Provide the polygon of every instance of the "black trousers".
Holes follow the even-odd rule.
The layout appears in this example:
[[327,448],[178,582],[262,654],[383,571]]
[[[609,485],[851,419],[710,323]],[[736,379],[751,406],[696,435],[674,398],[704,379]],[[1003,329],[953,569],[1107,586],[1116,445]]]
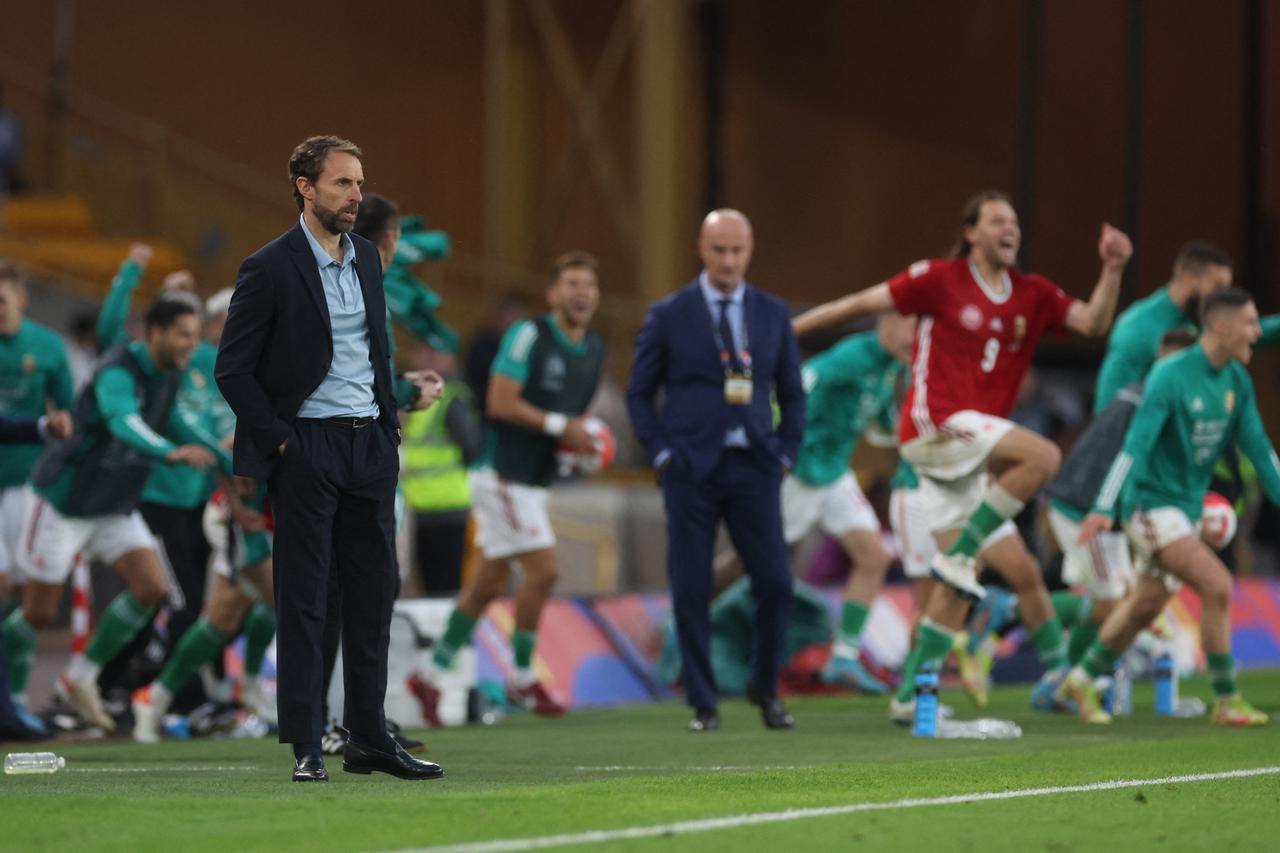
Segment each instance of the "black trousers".
[[188,509],[167,506],[155,503],[144,503],[139,506],[140,512],[152,533],[160,540],[167,560],[180,587],[184,601],[182,607],[170,615],[169,630],[174,643],[198,618],[202,610],[209,556],[211,549],[203,530],[204,505]]
[[390,618],[397,585],[394,549],[394,493],[399,464],[395,441],[386,427],[376,421],[359,428],[326,421],[298,419],[294,434],[268,482],[275,521],[273,557],[277,618],[278,713],[280,742],[318,745],[322,732],[323,640],[328,619],[331,581],[339,595],[345,691],[344,725],[360,743],[387,749],[384,714]]
[[425,597],[453,597],[460,591],[463,564],[466,552],[468,515],[465,511],[445,513],[420,513],[415,516],[415,553],[416,563],[423,586]]

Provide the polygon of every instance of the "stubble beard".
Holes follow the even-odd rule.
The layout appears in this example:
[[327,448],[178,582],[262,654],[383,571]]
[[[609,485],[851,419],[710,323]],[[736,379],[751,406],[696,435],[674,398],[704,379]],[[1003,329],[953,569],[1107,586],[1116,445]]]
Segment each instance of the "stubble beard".
[[338,235],[350,233],[354,227],[354,221],[348,222],[342,218],[342,211],[329,209],[316,204],[315,209],[315,215],[322,227],[331,234]]

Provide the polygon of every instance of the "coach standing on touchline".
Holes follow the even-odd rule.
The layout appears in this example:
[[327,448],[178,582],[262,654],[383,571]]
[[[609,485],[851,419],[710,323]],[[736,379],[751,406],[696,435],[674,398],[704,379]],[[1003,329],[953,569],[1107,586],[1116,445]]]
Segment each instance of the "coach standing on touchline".
[[387,736],[384,713],[390,617],[396,588],[393,507],[398,468],[399,425],[394,402],[380,259],[375,245],[353,234],[364,179],[359,147],[335,136],[309,137],[293,151],[288,165],[294,198],[301,212],[300,223],[243,261],[217,354],[216,379],[237,420],[233,464],[236,475],[267,480],[275,521],[274,559],[277,620],[279,741],[294,745],[294,781],[328,781],[321,754],[322,641],[330,570],[336,572],[342,603],[342,635],[345,670],[345,727],[352,733],[343,758],[345,771],[366,774],[375,770],[408,779],[440,778],[439,766],[412,758]]

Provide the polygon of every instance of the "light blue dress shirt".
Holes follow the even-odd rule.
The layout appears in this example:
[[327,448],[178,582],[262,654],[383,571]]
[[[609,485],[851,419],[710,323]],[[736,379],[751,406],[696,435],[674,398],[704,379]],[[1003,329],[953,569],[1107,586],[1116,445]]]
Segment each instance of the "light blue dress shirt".
[[[744,297],[746,288],[745,282],[739,284],[731,294],[723,294],[710,283],[707,273],[703,271],[699,277],[699,285],[703,296],[707,303],[712,323],[718,325],[722,300],[728,299],[729,303],[725,308],[730,329],[735,340],[730,344],[735,352],[742,353]],[[735,426],[726,431],[724,446],[744,448],[749,447],[749,441],[744,426]]]
[[311,418],[350,417],[377,417],[380,411],[374,396],[375,377],[370,355],[369,330],[363,297],[355,265],[355,251],[353,242],[348,235],[342,235],[340,244],[344,255],[342,262],[335,261],[312,234],[302,217],[302,227],[316,260],[328,309],[333,339],[333,357],[326,376],[315,390],[303,403],[298,412],[298,417]]

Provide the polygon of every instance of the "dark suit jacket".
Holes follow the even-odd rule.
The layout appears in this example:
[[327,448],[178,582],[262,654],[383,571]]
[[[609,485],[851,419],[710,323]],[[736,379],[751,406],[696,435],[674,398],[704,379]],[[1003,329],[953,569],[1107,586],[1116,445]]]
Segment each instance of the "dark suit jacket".
[[[715,467],[723,451],[725,434],[734,422],[734,412],[724,399],[724,372],[712,331],[712,313],[696,280],[650,308],[637,342],[627,395],[628,408],[636,434],[654,464],[662,450],[672,451],[671,465],[683,464],[696,481],[703,479]],[[743,315],[753,363],[753,398],[745,414],[745,425],[751,450],[770,464],[790,466],[797,458],[803,434],[805,406],[797,342],[792,331],[789,312],[781,300],[745,284]],[[775,389],[782,419],[775,431],[770,398]],[[665,405],[660,413],[655,400],[659,389],[665,390]]]
[[0,415],[0,444],[35,444],[43,442],[38,428],[39,418],[12,417]]
[[[333,358],[333,343],[328,308],[315,258],[300,223],[247,258],[241,266],[218,351],[215,374],[219,388],[237,418],[234,452],[234,473],[260,479],[271,475],[279,445],[293,436],[293,424],[300,406],[323,381]],[[380,410],[380,419],[393,434],[400,428],[392,388],[384,292],[380,258],[373,244],[351,233],[355,248],[356,268],[364,300],[375,381],[374,396]]]

